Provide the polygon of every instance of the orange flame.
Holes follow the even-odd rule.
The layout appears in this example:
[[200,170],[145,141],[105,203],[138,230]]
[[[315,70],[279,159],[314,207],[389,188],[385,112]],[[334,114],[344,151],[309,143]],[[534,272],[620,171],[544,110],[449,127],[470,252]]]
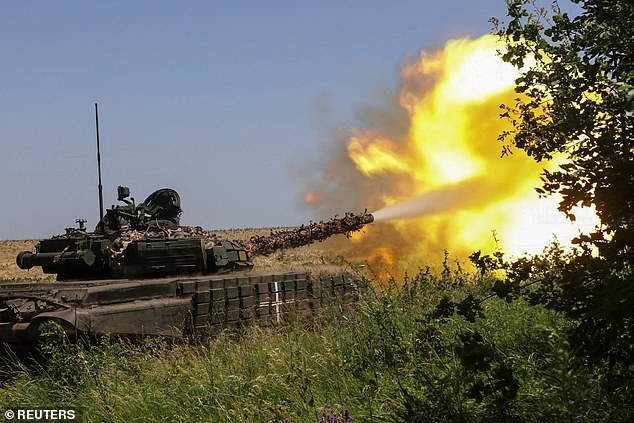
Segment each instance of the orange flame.
[[[498,135],[509,128],[507,122],[499,118],[499,104],[512,103],[517,95],[514,91],[515,80],[519,75],[516,69],[501,60],[497,53],[502,47],[494,36],[487,35],[475,40],[466,39],[449,41],[443,50],[432,53],[423,52],[418,61],[402,68],[402,85],[398,97],[398,112],[407,116],[406,131],[389,128],[353,129],[346,140],[348,160],[337,164],[339,186],[322,189],[324,200],[340,203],[344,198],[347,206],[359,209],[376,206],[375,218],[389,221],[406,246],[408,259],[432,255],[436,257],[445,250],[461,255],[480,249],[486,251],[495,248],[494,230],[504,252],[516,255],[526,252],[540,252],[556,236],[560,242],[566,243],[582,229],[591,229],[597,222],[593,209],[577,212],[577,225],[571,224],[556,208],[557,198],[539,199],[533,188],[540,185],[540,174],[544,165],[553,169],[554,163],[539,164],[522,152],[500,159],[501,145],[497,139]],[[374,251],[368,257],[385,257],[390,249],[385,247],[387,240],[378,238],[371,242]]]
[[319,203],[323,201],[323,197],[319,192],[312,190],[308,190],[305,194],[304,198],[304,202],[308,204],[314,204]]
[[372,270],[379,281],[384,283],[388,281],[392,275],[391,272],[395,264],[394,253],[393,248],[389,246],[381,246],[374,249],[368,256],[366,261],[370,265]]

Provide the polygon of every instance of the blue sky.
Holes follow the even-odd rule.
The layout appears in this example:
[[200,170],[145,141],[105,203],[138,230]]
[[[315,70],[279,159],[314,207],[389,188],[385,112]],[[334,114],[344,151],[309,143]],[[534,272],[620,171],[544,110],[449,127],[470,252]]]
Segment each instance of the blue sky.
[[0,239],[44,238],[61,232],[78,218],[86,218],[92,228],[98,219],[94,102],[99,104],[105,206],[115,203],[117,185],[128,185],[139,203],[156,188],[171,187],[180,193],[184,212],[181,223],[210,229],[294,225],[323,217],[300,205],[315,159],[334,138],[333,131],[356,124],[359,110],[376,102],[384,92],[397,90],[399,63],[423,49],[442,47],[448,38],[477,37],[490,31],[489,17],[506,15],[504,0],[389,1],[307,1],[230,2],[208,1],[60,1],[0,2]]

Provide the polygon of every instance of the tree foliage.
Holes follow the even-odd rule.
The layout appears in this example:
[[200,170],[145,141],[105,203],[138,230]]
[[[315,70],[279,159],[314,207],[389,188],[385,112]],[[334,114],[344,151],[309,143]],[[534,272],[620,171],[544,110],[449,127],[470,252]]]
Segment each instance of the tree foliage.
[[560,194],[562,199],[558,208],[574,220],[573,208],[595,205],[600,223],[593,233],[581,235],[576,241],[582,247],[566,255],[557,245],[541,256],[521,259],[507,265],[507,279],[494,285],[495,294],[510,301],[522,295],[532,304],[540,304],[567,315],[573,324],[568,332],[568,341],[574,352],[570,361],[572,366],[608,366],[603,382],[605,390],[624,393],[630,402],[634,399],[634,218],[634,43],[634,3],[630,0],[571,0],[581,13],[573,17],[563,12],[556,1],[544,8],[535,0],[507,0],[509,22],[494,21],[497,33],[505,42],[507,48],[502,58],[522,71],[515,88],[518,95],[513,105],[502,105],[502,117],[509,119],[515,128],[501,134],[499,138],[504,142],[503,155],[511,153],[514,148],[523,150],[538,161],[563,155],[565,161],[556,171],[544,171],[538,192],[543,195]]
[[511,153],[513,147],[524,150],[539,162],[562,153],[567,160],[558,170],[542,174],[543,186],[537,190],[542,194],[561,194],[560,210],[574,220],[572,211],[575,206],[595,206],[602,226],[594,233],[583,236],[578,240],[598,247],[600,254],[614,265],[631,265],[634,254],[634,70],[634,3],[630,0],[571,0],[582,12],[574,18],[563,12],[556,1],[546,7],[541,7],[536,0],[507,0],[509,22],[494,21],[497,33],[505,42],[507,48],[502,59],[523,70],[515,91],[520,94],[513,105],[502,105],[502,116],[511,120],[515,129],[501,134],[500,139],[505,142],[503,154]]

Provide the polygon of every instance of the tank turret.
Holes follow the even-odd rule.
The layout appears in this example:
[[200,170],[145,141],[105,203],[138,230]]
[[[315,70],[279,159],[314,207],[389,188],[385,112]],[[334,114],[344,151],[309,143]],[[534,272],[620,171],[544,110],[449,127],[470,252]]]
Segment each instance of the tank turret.
[[17,254],[16,263],[22,269],[29,269],[35,266],[41,266],[44,273],[56,274],[58,280],[86,280],[154,277],[167,275],[212,274],[240,270],[249,270],[254,266],[250,258],[257,255],[267,255],[282,249],[293,248],[323,240],[335,234],[347,234],[359,230],[365,225],[373,221],[373,215],[366,213],[358,214],[348,213],[342,218],[335,217],[329,221],[312,223],[293,229],[274,232],[267,236],[256,236],[245,242],[225,239],[199,227],[180,226],[180,197],[175,190],[168,188],[158,189],[137,206],[128,187],[118,186],[118,200],[124,204],[111,206],[107,211],[92,233],[85,229],[85,220],[79,219],[77,228],[67,228],[65,234],[42,240],[35,247],[36,252],[24,251]]
[[[118,199],[123,205],[113,205],[106,213],[93,232],[87,232],[84,226],[85,220],[78,220],[79,228],[68,228],[65,234],[42,240],[35,247],[35,252],[21,251],[16,258],[17,265],[22,269],[29,269],[35,266],[41,266],[44,273],[56,274],[58,280],[130,278],[166,275],[217,273],[239,269],[250,269],[252,265],[244,248],[232,242],[210,242],[202,236],[172,237],[175,232],[187,233],[189,228],[178,226],[181,212],[179,195],[175,190],[167,188],[157,190],[138,206],[130,195],[129,188],[120,186],[118,190]],[[143,234],[132,239],[129,234]]]

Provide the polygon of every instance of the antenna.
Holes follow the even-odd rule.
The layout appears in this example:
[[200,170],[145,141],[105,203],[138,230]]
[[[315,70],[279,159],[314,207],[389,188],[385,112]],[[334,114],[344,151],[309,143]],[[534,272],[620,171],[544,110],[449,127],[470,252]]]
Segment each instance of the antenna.
[[99,225],[102,225],[102,221],[104,216],[103,196],[103,192],[101,172],[100,144],[99,133],[98,105],[99,104],[95,103],[95,108],[96,130],[97,152],[98,177],[98,183],[99,205],[99,210],[100,216]]

